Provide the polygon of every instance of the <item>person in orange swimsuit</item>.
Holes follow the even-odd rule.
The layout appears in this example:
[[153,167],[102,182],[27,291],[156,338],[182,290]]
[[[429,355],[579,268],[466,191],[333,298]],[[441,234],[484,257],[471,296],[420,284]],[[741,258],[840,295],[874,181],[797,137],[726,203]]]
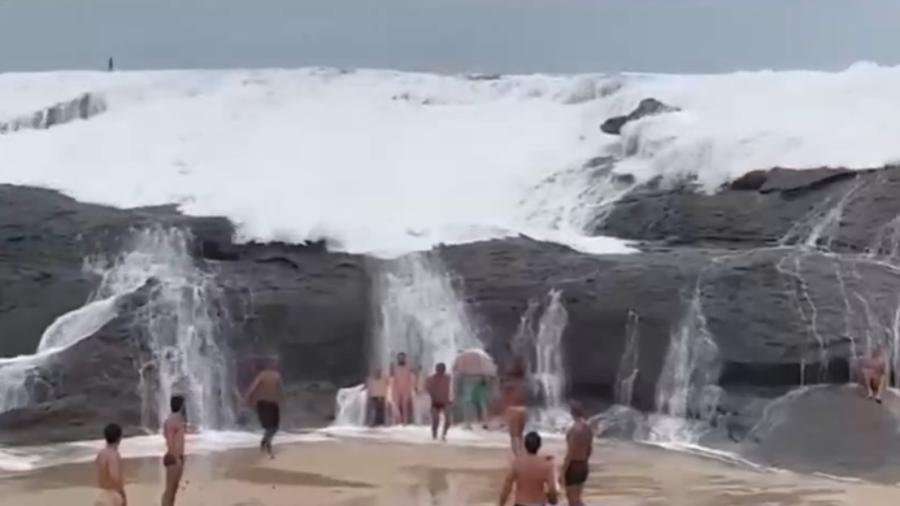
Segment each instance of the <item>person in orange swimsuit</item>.
[[522,448],[524,430],[527,420],[527,411],[526,404],[527,398],[525,380],[525,370],[521,360],[517,360],[511,369],[504,383],[503,392],[505,411],[505,416],[510,438],[511,448],[514,454],[518,454]]

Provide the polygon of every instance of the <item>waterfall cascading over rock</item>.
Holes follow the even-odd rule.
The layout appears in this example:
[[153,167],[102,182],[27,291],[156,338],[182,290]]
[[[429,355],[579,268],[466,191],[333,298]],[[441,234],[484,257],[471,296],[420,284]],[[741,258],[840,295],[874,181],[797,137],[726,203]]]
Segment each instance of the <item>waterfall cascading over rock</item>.
[[147,352],[140,370],[144,425],[149,428],[157,427],[168,412],[168,398],[174,394],[185,395],[191,424],[202,429],[222,428],[233,424],[233,380],[225,342],[228,318],[223,295],[213,275],[200,269],[191,255],[191,237],[187,232],[174,228],[155,227],[134,231],[123,253],[111,261],[96,258],[86,262],[86,268],[100,276],[100,283],[87,304],[61,316],[45,330],[35,355],[0,360],[0,384],[4,385],[0,395],[0,411],[23,407],[33,402],[32,392],[40,376],[37,372],[46,359],[93,335],[122,313],[119,301],[141,289],[149,290],[148,298],[128,316],[134,337]]
[[658,380],[656,392],[656,409],[659,414],[651,415],[649,441],[663,443],[695,443],[702,434],[703,429],[715,414],[719,396],[721,391],[717,384],[720,366],[717,346],[708,329],[702,305],[700,284],[698,280],[680,325],[673,330],[662,370]]
[[223,293],[213,274],[198,268],[191,253],[191,236],[180,229],[156,227],[135,232],[128,250],[110,263],[100,262],[91,266],[101,277],[101,282],[93,297],[99,299],[133,291],[152,279],[156,284],[149,300],[134,316],[137,333],[150,350],[149,360],[141,366],[141,387],[145,425],[153,428],[167,416],[170,396],[178,394],[185,396],[189,421],[201,429],[214,429],[230,426],[234,421],[233,379],[226,340],[230,320]]
[[547,294],[543,303],[533,299],[529,303],[521,318],[513,343],[514,352],[520,357],[526,359],[534,392],[540,406],[530,418],[535,425],[543,429],[552,430],[560,430],[568,424],[570,417],[565,407],[566,377],[562,351],[562,337],[568,323],[568,313],[562,301],[562,291],[554,289]]
[[[419,253],[402,257],[386,264],[375,281],[376,305],[376,331],[369,356],[370,371],[380,369],[386,376],[397,353],[406,353],[410,364],[419,370],[420,377],[430,375],[437,363],[444,363],[450,371],[457,354],[464,349],[481,347],[463,301],[452,284],[451,277],[435,253]],[[337,395],[337,425],[365,425],[366,395],[362,385],[340,390]],[[416,404],[416,423],[423,423],[426,410],[422,402]]]
[[639,371],[638,365],[639,361],[639,334],[640,316],[634,309],[628,311],[625,335],[625,344],[617,373],[615,391],[615,403],[622,406],[631,406],[633,399],[633,395],[634,383],[637,378]]

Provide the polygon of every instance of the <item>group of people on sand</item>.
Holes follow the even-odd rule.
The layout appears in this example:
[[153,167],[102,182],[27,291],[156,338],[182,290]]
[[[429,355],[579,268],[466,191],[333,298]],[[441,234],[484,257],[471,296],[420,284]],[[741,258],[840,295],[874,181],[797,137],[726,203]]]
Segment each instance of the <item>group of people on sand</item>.
[[[454,362],[452,375],[448,372],[446,363],[436,363],[433,373],[424,380],[424,390],[430,401],[431,430],[433,439],[438,439],[441,417],[444,421],[440,439],[445,440],[453,419],[452,410],[455,401],[468,405],[476,420],[485,422],[489,413],[499,411],[508,430],[513,457],[502,486],[499,503],[503,506],[514,493],[516,506],[535,506],[558,503],[560,489],[565,490],[569,506],[583,506],[582,493],[589,474],[589,459],[592,453],[594,435],[581,404],[573,403],[570,410],[574,422],[566,435],[566,454],[558,470],[552,456],[540,454],[542,443],[540,435],[534,431],[524,434],[527,420],[527,391],[525,366],[517,360],[499,381],[498,403],[492,403],[492,388],[497,381],[496,372],[487,370],[482,366],[476,367],[476,361],[483,361],[482,352],[471,350],[461,352]],[[415,368],[409,364],[406,353],[399,353],[391,366],[389,376],[385,377],[379,369],[375,371],[366,383],[368,421],[371,426],[386,425],[388,420],[398,424],[409,424],[415,421],[414,405],[420,378]]]
[[[161,499],[161,506],[174,506],[184,470],[186,458],[186,435],[189,430],[185,397],[181,395],[173,395],[170,399],[170,413],[162,425],[162,433],[165,443],[165,452],[161,460],[165,475],[165,484]],[[276,359],[268,359],[253,381],[243,398],[246,406],[255,408],[263,433],[259,449],[274,459],[272,441],[279,428],[280,420],[280,404],[283,391],[283,383]],[[105,427],[103,433],[106,445],[98,454],[95,460],[98,492],[94,506],[127,506],[128,502],[124,480],[122,461],[119,448],[123,435],[122,427],[112,422]]]
[[496,371],[486,369],[483,365],[484,353],[477,350],[468,350],[460,353],[454,361],[452,375],[445,362],[436,364],[433,373],[423,378],[419,368],[411,365],[405,352],[398,353],[386,377],[381,369],[375,369],[365,384],[367,402],[366,411],[366,421],[368,426],[407,425],[417,422],[417,408],[417,398],[423,394],[427,395],[430,403],[429,411],[433,427],[433,435],[436,440],[441,417],[444,421],[443,438],[456,418],[470,424],[474,422],[485,425],[493,405],[491,391],[495,381]]

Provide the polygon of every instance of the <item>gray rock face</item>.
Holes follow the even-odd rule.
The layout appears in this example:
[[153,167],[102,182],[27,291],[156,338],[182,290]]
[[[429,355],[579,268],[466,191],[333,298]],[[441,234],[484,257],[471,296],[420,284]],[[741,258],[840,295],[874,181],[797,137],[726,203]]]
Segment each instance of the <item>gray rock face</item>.
[[[876,171],[851,171],[832,169],[793,171],[775,169],[765,174],[753,173],[710,196],[685,187],[668,189],[645,187],[635,190],[621,200],[612,212],[594,227],[596,233],[628,238],[695,246],[710,246],[743,249],[780,244],[800,244],[811,241],[811,246],[826,246],[833,250],[863,252],[881,238],[880,249],[891,249],[900,208],[900,202],[893,197],[900,188],[900,169],[892,167]],[[744,189],[756,185],[757,189]]]

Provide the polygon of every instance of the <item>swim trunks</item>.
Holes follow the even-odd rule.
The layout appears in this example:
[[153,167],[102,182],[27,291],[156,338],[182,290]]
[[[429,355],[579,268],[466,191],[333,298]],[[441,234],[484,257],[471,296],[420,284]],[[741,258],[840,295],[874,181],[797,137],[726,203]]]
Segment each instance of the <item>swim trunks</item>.
[[585,461],[570,461],[564,475],[564,484],[567,486],[574,486],[583,485],[587,480],[589,469],[588,463]]
[[446,403],[438,402],[432,402],[432,409],[435,410],[443,410],[447,408],[447,404]]
[[278,430],[280,423],[280,408],[278,403],[261,400],[256,403],[256,409],[260,425],[264,429],[274,431]]

